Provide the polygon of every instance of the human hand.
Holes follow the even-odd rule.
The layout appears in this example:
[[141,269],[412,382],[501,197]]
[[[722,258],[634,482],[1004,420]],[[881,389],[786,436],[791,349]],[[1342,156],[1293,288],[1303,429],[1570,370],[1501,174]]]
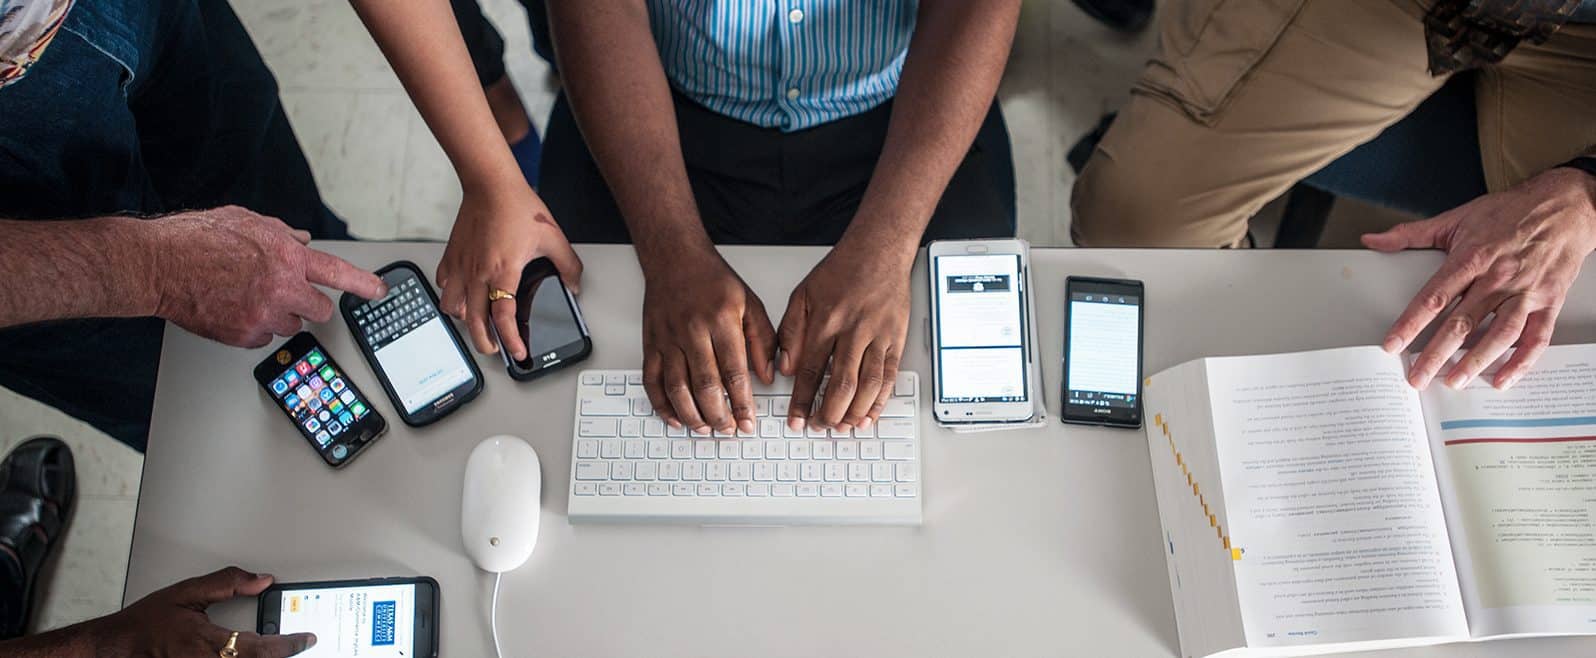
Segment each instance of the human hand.
[[[849,432],[853,426],[868,427],[878,420],[892,391],[906,340],[910,307],[909,273],[914,260],[898,261],[839,243],[793,291],[778,332],[781,373],[795,378],[787,425],[798,430],[808,423]],[[811,415],[811,408],[829,364],[831,375],[822,406]]]
[[[237,567],[229,567],[213,573],[185,580],[152,593],[118,612],[90,623],[86,630],[95,636],[102,655],[155,656],[178,658],[215,658],[233,633],[212,623],[205,612],[209,605],[238,597],[254,597],[272,585],[273,576],[252,574]],[[240,632],[235,645],[240,658],[285,658],[304,651],[316,643],[315,635],[307,633],[262,636],[251,632]]]
[[235,346],[251,348],[266,345],[273,336],[292,336],[302,329],[304,320],[327,322],[335,309],[331,300],[312,284],[319,284],[372,299],[386,294],[386,287],[376,275],[359,269],[340,258],[309,248],[310,234],[292,229],[279,220],[234,205],[210,210],[182,212],[149,221],[151,253],[159,295],[154,314],[196,334]]
[[707,253],[686,255],[646,277],[643,311],[643,378],[645,389],[656,414],[674,427],[686,427],[695,431],[755,431],[755,420],[750,365],[764,383],[773,382],[774,331],[762,302],[712,249]]
[[533,191],[523,184],[507,186],[489,193],[466,192],[435,278],[442,292],[440,303],[443,311],[465,323],[476,350],[487,355],[499,350],[488,327],[492,323],[513,360],[525,360],[527,351],[515,322],[516,301],[509,298],[491,302],[488,297],[493,288],[515,293],[525,265],[538,257],[548,257],[558,270],[567,288],[577,292],[583,265],[545,205]]
[[1550,169],[1510,189],[1481,197],[1430,219],[1402,224],[1383,233],[1363,235],[1365,246],[1385,253],[1414,248],[1440,248],[1449,254],[1437,273],[1428,281],[1391,328],[1382,346],[1390,353],[1400,352],[1450,307],[1449,314],[1409,370],[1408,380],[1415,388],[1424,389],[1453,354],[1493,316],[1475,344],[1444,376],[1447,387],[1462,388],[1512,346],[1518,347],[1491,383],[1498,388],[1509,388],[1529,369],[1548,345],[1558,313],[1587,256],[1596,248],[1596,178],[1575,169]]

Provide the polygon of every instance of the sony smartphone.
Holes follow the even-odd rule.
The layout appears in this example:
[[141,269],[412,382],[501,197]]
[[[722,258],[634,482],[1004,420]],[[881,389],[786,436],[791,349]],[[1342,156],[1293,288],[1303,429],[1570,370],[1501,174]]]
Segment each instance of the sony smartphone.
[[1009,240],[937,241],[929,246],[929,262],[934,383],[934,412],[939,423],[1019,422],[1032,418],[1036,411],[1031,383],[1033,363],[1029,328],[1028,247],[1022,240]]
[[483,388],[483,376],[450,320],[440,312],[436,295],[417,265],[402,260],[376,271],[388,287],[388,295],[370,301],[345,292],[340,301],[342,314],[364,356],[406,424],[412,426],[427,425],[451,413],[476,397]]
[[303,331],[287,341],[256,366],[254,374],[257,381],[326,463],[336,468],[344,466],[387,431],[386,421],[371,405],[370,401],[353,383],[312,334]]
[[1066,281],[1066,303],[1062,401],[1064,422],[1131,428],[1142,426],[1142,406],[1141,402],[1144,287],[1141,281],[1080,277],[1069,277]]
[[439,640],[439,589],[436,581],[428,577],[415,577],[275,584],[260,594],[257,615],[257,631],[263,635],[311,632],[317,639],[316,644],[296,658],[431,658],[437,656]]
[[553,263],[544,257],[527,263],[516,293],[516,324],[520,338],[527,349],[527,358],[515,361],[503,347],[503,338],[495,331],[508,372],[512,378],[523,381],[533,379],[586,358],[592,352],[592,342],[575,299],[563,284]]

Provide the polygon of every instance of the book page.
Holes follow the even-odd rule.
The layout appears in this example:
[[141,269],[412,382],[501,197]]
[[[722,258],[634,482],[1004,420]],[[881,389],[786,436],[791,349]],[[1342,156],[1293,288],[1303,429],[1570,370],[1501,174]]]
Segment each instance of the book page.
[[1596,345],[1549,347],[1533,370],[1508,391],[1497,391],[1488,384],[1501,361],[1461,391],[1433,385],[1422,396],[1473,634],[1478,637],[1512,634],[1559,634],[1596,633]]
[[1403,361],[1372,346],[1293,354],[1209,359],[1207,365],[1217,450],[1236,561],[1237,587],[1249,646],[1254,648],[1466,638],[1468,631],[1418,394],[1405,383]]

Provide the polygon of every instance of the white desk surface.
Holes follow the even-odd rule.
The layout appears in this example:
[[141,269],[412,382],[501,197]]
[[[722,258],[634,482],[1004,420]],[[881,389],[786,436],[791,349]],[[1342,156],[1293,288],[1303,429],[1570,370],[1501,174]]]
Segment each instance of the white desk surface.
[[[641,276],[629,246],[581,246],[586,270],[581,301],[596,347],[588,362],[525,385],[509,379],[496,357],[478,359],[488,382],[480,398],[432,427],[414,430],[398,422],[385,398],[377,404],[390,420],[389,434],[341,472],[326,468],[253,381],[251,369],[268,351],[232,349],[168,328],[124,597],[129,602],[179,579],[234,563],[290,581],[425,574],[442,584],[442,656],[492,656],[487,614],[493,576],[477,571],[462,551],[459,526],[461,479],[468,451],[489,434],[517,434],[532,443],[543,461],[543,531],[528,564],[506,575],[499,614],[503,643],[509,656],[1176,656],[1178,648],[1145,440],[1140,432],[1061,426],[1011,433],[957,436],[923,420],[925,505],[922,528],[708,528],[663,526],[570,526],[565,517],[576,372],[582,368],[640,368]],[[1058,414],[1063,280],[1069,274],[1139,278],[1147,282],[1146,369],[1149,374],[1193,358],[1374,344],[1441,259],[1435,252],[1385,256],[1359,251],[1169,251],[1040,249],[1033,252],[1034,286],[1049,415]],[[791,287],[826,252],[820,248],[745,247],[722,250],[778,321]],[[1554,638],[1419,649],[1381,656],[1564,656],[1596,654],[1596,639]],[[323,243],[316,245],[370,269],[404,257],[432,272],[442,244]],[[1596,276],[1587,272],[1571,294],[1555,334],[1557,343],[1596,342]],[[903,367],[922,372],[922,399],[930,399],[923,258],[914,275],[915,311]],[[328,326],[309,326],[366,392],[382,391],[337,317]],[[218,622],[240,630],[253,627],[254,602],[234,602],[212,608]]]

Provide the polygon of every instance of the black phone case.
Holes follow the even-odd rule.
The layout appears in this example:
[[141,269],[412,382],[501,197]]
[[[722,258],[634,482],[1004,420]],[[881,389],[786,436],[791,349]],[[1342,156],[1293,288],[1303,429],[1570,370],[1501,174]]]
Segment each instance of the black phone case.
[[[309,332],[300,332],[273,350],[273,355],[280,351],[287,351],[292,354],[290,363],[309,351],[310,347],[320,348],[327,361],[337,370],[343,373],[358,397],[369,402],[370,398],[355,384],[348,371],[341,366],[324,345]],[[307,442],[315,453],[329,466],[341,470],[387,433],[387,420],[373,407],[370,414],[379,425],[370,438],[340,462],[333,461],[315,442],[314,438],[308,435],[289,417],[291,424],[296,424],[296,430]],[[254,377],[273,405],[282,413],[282,406],[269,388],[269,379],[276,377],[272,373],[274,367],[279,369],[284,365],[273,360],[273,356],[269,356],[254,368]],[[289,349],[307,341],[309,345],[301,349]]]
[[430,653],[417,658],[437,658],[439,645],[442,595],[438,583],[434,578],[427,576],[416,577],[394,577],[354,580],[314,581],[290,583],[275,583],[257,596],[256,632],[264,635],[267,609],[265,602],[269,594],[302,589],[326,589],[381,585],[391,585],[415,583],[424,583],[431,587],[433,612],[429,625]]
[[[529,369],[525,369],[511,359],[504,349],[496,327],[494,331],[496,340],[500,342],[500,353],[506,366],[507,374],[514,380],[523,382],[534,380],[584,360],[591,355],[593,347],[592,340],[579,306],[561,281],[560,285],[582,335],[581,347],[578,351],[563,358],[554,366]],[[531,303],[531,292],[527,283],[528,277],[552,271],[558,277],[552,262],[545,258],[538,258],[523,268],[522,278],[517,290],[517,304]]]
[[[1145,327],[1146,309],[1148,305],[1144,282],[1136,280],[1093,277],[1070,276],[1066,278],[1064,312],[1064,342],[1061,360],[1061,382],[1059,415],[1062,423],[1068,424],[1129,429],[1139,429],[1143,427],[1145,412],[1143,405],[1144,397],[1142,381],[1144,365]],[[1073,281],[1119,285],[1132,285],[1141,290],[1141,312],[1138,317],[1137,376],[1137,399],[1138,419],[1136,423],[1107,421],[1103,420],[1072,418],[1067,415],[1067,405],[1069,385],[1068,378],[1068,357],[1069,351],[1068,340],[1070,324],[1070,305],[1068,297],[1069,284]]]
[[452,404],[432,414],[419,418],[405,412],[403,403],[393,387],[388,376],[379,363],[371,347],[356,329],[356,322],[352,315],[354,307],[368,301],[346,292],[340,298],[340,311],[345,321],[346,328],[387,395],[389,400],[402,422],[411,427],[420,427],[432,424],[449,415],[477,397],[483,389],[484,379],[473,354],[463,343],[451,320],[443,314],[437,295],[424,273],[412,261],[402,260],[387,265],[375,272],[378,277],[396,269],[408,269],[415,274],[433,306],[443,318],[443,324],[451,340],[464,356],[473,377],[474,386]]

